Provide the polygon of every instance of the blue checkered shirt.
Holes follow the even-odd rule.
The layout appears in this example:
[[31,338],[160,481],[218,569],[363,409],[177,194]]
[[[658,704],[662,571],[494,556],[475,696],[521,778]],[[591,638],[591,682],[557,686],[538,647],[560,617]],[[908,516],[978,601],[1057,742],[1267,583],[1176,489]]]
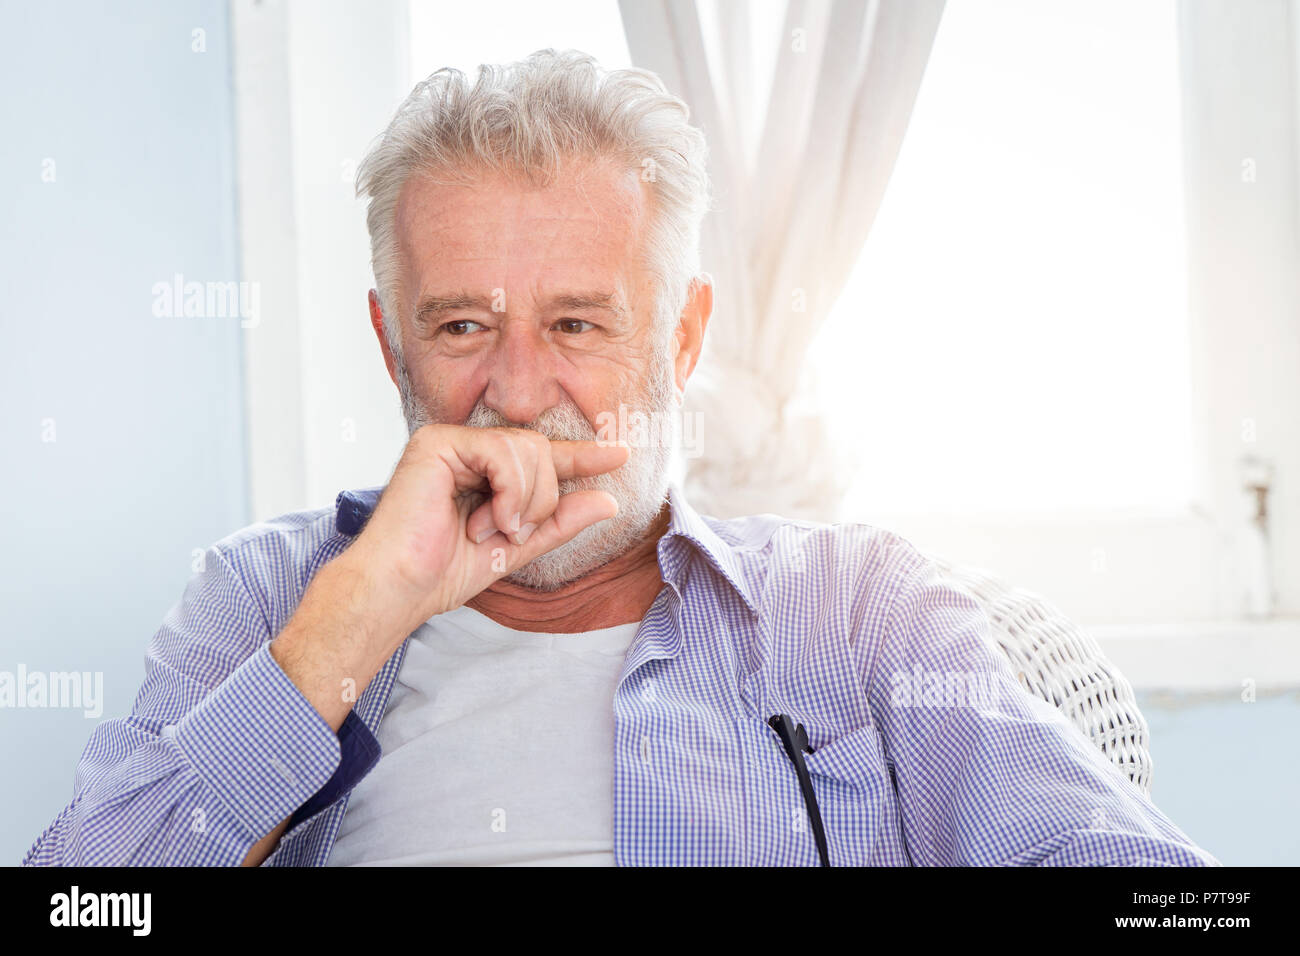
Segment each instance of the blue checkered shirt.
[[[970,596],[941,579],[934,565],[902,538],[873,526],[804,523],[766,514],[725,521],[698,515],[674,486],[669,496],[671,523],[657,547],[664,586],[645,616],[625,660],[612,703],[615,729],[613,850],[619,865],[818,865],[819,856],[796,772],[767,718],[784,712],[806,727],[811,751],[804,756],[834,865],[1219,865],[1181,831],[1061,713],[1028,695],[990,639],[988,618]],[[353,788],[381,759],[376,737],[407,643],[377,672],[336,734],[276,664],[268,645],[293,613],[313,573],[344,550],[364,525],[381,489],[340,493],[335,508],[295,513],[246,528],[215,544],[148,647],[145,678],[130,715],[98,724],[76,768],[73,798],[22,860],[37,865],[233,865],[287,816],[293,818],[266,866],[321,866],[329,856]]]

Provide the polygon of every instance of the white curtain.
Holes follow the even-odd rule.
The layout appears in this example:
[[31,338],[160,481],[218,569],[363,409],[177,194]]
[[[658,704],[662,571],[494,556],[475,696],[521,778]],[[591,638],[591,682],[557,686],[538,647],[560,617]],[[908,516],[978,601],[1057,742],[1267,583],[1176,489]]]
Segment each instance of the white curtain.
[[[839,453],[815,408],[800,399],[809,395],[804,363],[807,348],[850,275],[874,219],[900,147],[943,10],[943,0],[789,0],[775,58],[771,91],[762,104],[752,79],[751,7],[745,2],[720,2],[715,9],[718,43],[706,44],[696,0],[619,0],[633,63],[656,72],[672,92],[686,100],[708,141],[716,204],[706,219],[702,244],[703,266],[715,280],[715,308],[700,365],[687,390],[686,411],[698,425],[699,456],[687,458],[686,493],[698,510],[723,517],[764,511],[819,520],[832,517],[848,482],[850,456]],[[717,55],[712,65],[705,53],[711,46]]]

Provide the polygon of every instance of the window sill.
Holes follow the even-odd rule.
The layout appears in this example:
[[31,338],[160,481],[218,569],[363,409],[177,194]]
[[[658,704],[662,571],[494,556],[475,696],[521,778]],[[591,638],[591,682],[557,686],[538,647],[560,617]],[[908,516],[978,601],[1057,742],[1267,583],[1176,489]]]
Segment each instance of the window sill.
[[1300,687],[1300,616],[1257,620],[1185,622],[1149,625],[1126,625],[1085,628],[1137,690],[1215,691],[1240,693],[1249,679],[1256,689]]

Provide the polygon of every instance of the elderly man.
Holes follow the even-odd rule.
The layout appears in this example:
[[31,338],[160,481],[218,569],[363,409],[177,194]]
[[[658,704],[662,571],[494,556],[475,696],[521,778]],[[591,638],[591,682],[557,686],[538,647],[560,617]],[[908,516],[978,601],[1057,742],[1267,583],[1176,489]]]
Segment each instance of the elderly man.
[[[24,860],[36,864],[679,864],[734,865],[1218,863],[1183,834],[1055,710],[1032,701],[988,642],[984,614],[902,539],[873,527],[816,525],[767,515],[724,521],[695,514],[670,476],[671,444],[601,433],[600,422],[672,418],[700,354],[714,294],[698,263],[699,225],[708,205],[704,142],[683,105],[646,71],[602,72],[588,57],[545,51],[505,68],[483,68],[476,84],[444,69],[414,89],[361,167],[377,288],[369,294],[369,315],[411,433],[387,487],[341,494],[335,508],[287,515],[219,541],[149,646],[148,673],[131,715],[98,726],[78,766],[75,797]],[[962,693],[913,695],[926,676],[957,674]]]

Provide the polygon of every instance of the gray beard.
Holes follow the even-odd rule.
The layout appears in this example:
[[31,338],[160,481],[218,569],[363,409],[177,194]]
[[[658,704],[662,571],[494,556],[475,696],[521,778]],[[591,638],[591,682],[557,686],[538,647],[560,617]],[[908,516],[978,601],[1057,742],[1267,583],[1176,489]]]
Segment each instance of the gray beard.
[[[503,577],[511,583],[541,591],[555,591],[632,549],[643,538],[666,504],[674,453],[680,429],[679,410],[671,363],[664,352],[659,352],[649,373],[639,402],[626,408],[626,419],[640,411],[649,421],[668,425],[667,429],[651,428],[646,443],[630,435],[632,448],[628,462],[613,471],[591,477],[564,479],[557,482],[560,495],[579,490],[600,490],[609,493],[619,504],[616,516],[587,527],[571,540],[539,556]],[[600,435],[568,396],[527,425],[512,424],[480,400],[463,424],[468,427],[521,427],[540,432],[553,440],[611,440],[621,437],[602,423]],[[423,425],[437,422],[416,396],[401,358],[396,362],[404,416],[411,434]],[[619,409],[610,410],[618,421]]]

